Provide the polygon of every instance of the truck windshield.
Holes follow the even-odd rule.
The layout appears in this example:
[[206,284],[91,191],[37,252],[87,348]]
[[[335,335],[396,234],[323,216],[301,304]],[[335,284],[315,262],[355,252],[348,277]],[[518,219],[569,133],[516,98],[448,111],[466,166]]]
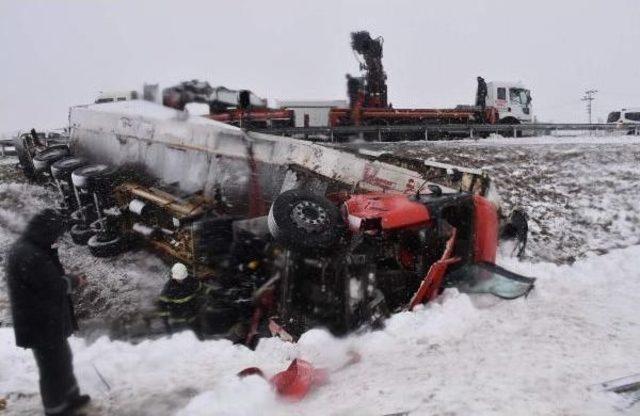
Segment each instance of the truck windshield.
[[640,121],[640,112],[628,112],[624,115],[627,120],[636,121]]
[[612,112],[608,114],[607,122],[610,123],[616,122],[619,120],[621,113],[619,112]]
[[530,103],[531,99],[529,90],[518,88],[509,88],[510,95],[510,99],[511,103],[518,104],[526,106]]

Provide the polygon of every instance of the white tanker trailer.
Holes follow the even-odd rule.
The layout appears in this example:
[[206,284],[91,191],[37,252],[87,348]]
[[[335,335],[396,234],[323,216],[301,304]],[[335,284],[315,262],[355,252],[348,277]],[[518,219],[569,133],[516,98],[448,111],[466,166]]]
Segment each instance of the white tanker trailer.
[[[206,197],[213,197],[217,191],[221,192],[233,207],[240,207],[247,201],[251,174],[257,177],[263,198],[268,202],[285,188],[294,186],[286,172],[311,175],[327,186],[331,184],[354,191],[384,191],[413,192],[430,177],[439,177],[441,186],[451,184],[450,179],[464,179],[452,187],[485,194],[489,185],[489,178],[478,170],[450,166],[428,161],[408,162],[393,158],[381,163],[379,154],[359,154],[322,145],[279,136],[246,132],[239,128],[144,101],[129,101],[105,104],[73,107],[70,111],[71,146],[73,153],[95,161],[117,165],[140,165],[155,177],[168,184],[176,183],[183,192],[203,192]],[[448,173],[456,173],[450,178],[442,178]],[[255,171],[251,170],[255,161]]]
[[436,192],[451,193],[462,191],[487,196],[491,194],[490,178],[479,170],[462,168],[430,161],[398,158],[389,154],[360,150],[349,150],[278,136],[247,132],[239,128],[141,100],[133,100],[72,107],[69,114],[70,150],[72,157],[61,160],[68,152],[60,146],[40,151],[31,159],[37,170],[50,173],[58,186],[74,223],[71,234],[76,243],[87,244],[95,255],[102,256],[116,254],[123,246],[122,235],[142,235],[156,247],[190,264],[211,263],[210,257],[198,253],[199,230],[204,219],[212,217],[250,218],[265,217],[273,200],[284,191],[295,188],[307,189],[318,195],[335,197],[340,193],[384,192],[417,193],[435,186]]

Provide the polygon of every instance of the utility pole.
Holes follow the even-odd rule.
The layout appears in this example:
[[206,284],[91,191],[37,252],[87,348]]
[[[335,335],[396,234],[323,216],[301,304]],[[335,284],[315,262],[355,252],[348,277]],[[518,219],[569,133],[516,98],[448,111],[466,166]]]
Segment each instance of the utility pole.
[[589,124],[592,124],[592,102],[595,98],[594,96],[598,91],[599,90],[591,89],[593,90],[589,90],[585,91],[585,94],[581,100],[586,102],[586,108],[588,115]]

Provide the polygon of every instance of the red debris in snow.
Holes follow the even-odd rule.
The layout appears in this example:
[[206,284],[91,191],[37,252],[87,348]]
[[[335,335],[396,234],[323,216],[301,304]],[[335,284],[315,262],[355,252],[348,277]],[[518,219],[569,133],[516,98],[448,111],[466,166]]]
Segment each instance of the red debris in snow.
[[320,370],[316,369],[307,361],[299,359],[294,359],[290,366],[285,370],[273,376],[270,381],[274,386],[279,394],[286,397],[291,400],[296,401],[301,400],[309,391],[314,385],[326,383],[328,376],[326,370]]

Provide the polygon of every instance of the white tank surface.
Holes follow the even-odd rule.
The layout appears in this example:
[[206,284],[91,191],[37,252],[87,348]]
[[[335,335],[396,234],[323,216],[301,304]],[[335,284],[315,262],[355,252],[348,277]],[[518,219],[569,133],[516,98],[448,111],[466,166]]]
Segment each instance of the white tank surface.
[[342,150],[313,143],[279,136],[245,132],[239,128],[148,102],[140,100],[72,107],[70,111],[71,146],[75,153],[96,161],[118,165],[139,166],[165,183],[176,183],[183,192],[203,191],[206,196],[213,196],[218,188],[234,208],[244,206],[248,201],[251,153],[257,167],[257,175],[266,204],[282,190],[285,175],[290,178],[292,172],[305,172],[344,189],[354,190],[411,192],[424,182],[422,174],[417,171]]

